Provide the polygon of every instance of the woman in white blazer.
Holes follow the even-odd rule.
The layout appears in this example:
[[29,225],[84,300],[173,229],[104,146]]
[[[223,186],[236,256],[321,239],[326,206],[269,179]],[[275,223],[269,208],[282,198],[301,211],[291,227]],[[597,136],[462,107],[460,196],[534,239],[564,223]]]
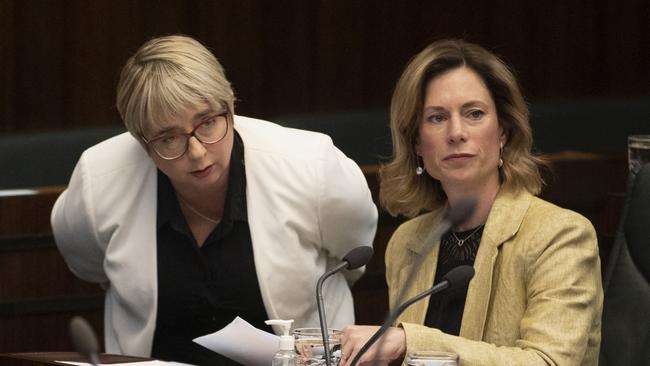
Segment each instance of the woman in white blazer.
[[[234,94],[215,56],[197,41],[181,35],[154,39],[146,43],[125,63],[118,86],[117,107],[129,132],[90,147],[79,160],[66,190],[57,200],[51,216],[56,243],[71,270],[82,279],[103,284],[107,289],[105,307],[105,340],[106,352],[153,357],[200,364],[222,364],[228,361],[190,342],[194,337],[220,329],[232,315],[251,316],[256,326],[263,317],[293,319],[295,327],[319,326],[314,293],[317,279],[356,246],[372,245],[378,215],[359,167],[334,146],[330,138],[322,134],[286,128],[269,122],[234,115]],[[324,285],[328,325],[339,328],[354,323],[353,304],[349,285],[363,273],[356,271],[331,277]]]

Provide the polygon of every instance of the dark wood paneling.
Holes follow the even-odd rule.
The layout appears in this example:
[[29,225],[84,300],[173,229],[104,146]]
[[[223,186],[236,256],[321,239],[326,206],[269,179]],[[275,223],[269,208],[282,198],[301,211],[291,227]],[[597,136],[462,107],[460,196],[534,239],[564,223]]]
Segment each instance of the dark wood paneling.
[[0,352],[37,352],[54,351],[72,351],[73,347],[70,341],[68,333],[70,319],[74,316],[82,316],[91,324],[97,334],[101,349],[103,349],[103,309],[99,308],[94,310],[87,310],[77,309],[73,311],[61,312],[52,312],[36,314],[21,314],[10,316],[0,316],[0,326],[2,330],[0,334]]
[[292,113],[356,109],[388,105],[393,86],[408,60],[432,40],[449,37],[475,41],[500,54],[514,66],[529,99],[592,96],[640,95],[650,93],[650,55],[647,51],[650,40],[650,8],[643,0],[601,1],[550,1],[542,4],[516,0],[475,2],[467,0],[442,2],[412,0],[391,2],[332,0],[324,1],[291,0],[267,2],[254,1],[116,0],[4,0],[0,5],[0,132],[27,130],[116,125],[121,124],[114,105],[115,87],[120,68],[130,54],[147,39],[165,34],[184,33],[196,37],[212,48],[224,65],[240,100],[239,112],[253,116],[271,118]]
[[5,278],[2,282],[2,292],[0,303],[4,302],[8,299],[30,299],[44,297],[75,296],[85,294],[99,294],[103,293],[98,285],[90,284],[76,279],[74,275],[69,271],[57,249],[50,234],[47,240],[47,244],[39,243],[41,245],[47,245],[47,247],[34,247],[24,240],[12,243],[12,239],[4,239],[0,242],[0,246],[5,247],[0,253],[0,278]]
[[14,102],[12,93],[15,91],[14,78],[14,58],[10,56],[14,51],[13,37],[14,31],[14,19],[13,15],[14,11],[13,2],[7,1],[0,1],[0,31],[0,131],[8,131],[15,130],[13,119]]
[[76,278],[66,266],[53,241],[49,220],[51,207],[64,187],[38,188],[35,194],[0,197],[0,352],[73,350],[68,335],[68,322],[74,316],[79,315],[88,319],[102,340],[103,318],[103,291],[98,285],[87,283]]
[[5,238],[27,236],[32,237],[35,235],[51,233],[49,217],[49,213],[57,197],[65,187],[53,187],[51,188],[34,189],[34,194],[23,194],[0,197],[0,238]]

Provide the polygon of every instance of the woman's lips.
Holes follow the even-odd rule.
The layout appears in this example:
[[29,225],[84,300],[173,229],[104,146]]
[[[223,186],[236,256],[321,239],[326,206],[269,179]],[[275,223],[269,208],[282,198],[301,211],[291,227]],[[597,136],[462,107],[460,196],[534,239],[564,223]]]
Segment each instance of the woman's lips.
[[191,172],[192,175],[197,178],[203,178],[209,175],[211,172],[214,166],[214,164],[212,164],[203,169]]
[[449,161],[458,161],[468,159],[473,157],[475,155],[469,154],[462,153],[458,154],[451,154],[445,157],[444,160]]

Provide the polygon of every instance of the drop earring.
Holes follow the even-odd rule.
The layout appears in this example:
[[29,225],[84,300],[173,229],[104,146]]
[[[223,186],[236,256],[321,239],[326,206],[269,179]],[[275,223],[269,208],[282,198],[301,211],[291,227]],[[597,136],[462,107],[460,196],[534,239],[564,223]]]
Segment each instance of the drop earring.
[[504,162],[502,158],[503,150],[503,143],[500,143],[500,150],[498,164],[498,168],[501,168],[503,166]]
[[424,170],[425,169],[421,166],[420,161],[421,158],[418,154],[416,159],[417,163],[417,166],[415,170],[416,175],[420,176],[421,175],[423,174]]

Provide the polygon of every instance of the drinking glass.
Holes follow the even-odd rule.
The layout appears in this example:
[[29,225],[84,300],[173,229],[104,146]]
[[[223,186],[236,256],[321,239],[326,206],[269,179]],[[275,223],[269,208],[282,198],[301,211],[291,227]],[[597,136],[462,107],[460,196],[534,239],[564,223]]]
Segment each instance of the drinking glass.
[[641,168],[645,164],[650,163],[650,135],[632,135],[628,137],[628,158],[629,170],[631,174],[636,175]]
[[459,366],[459,356],[455,353],[436,351],[415,351],[407,353],[406,361],[407,365],[412,366]]
[[[298,328],[293,331],[295,342],[296,360],[298,366],[315,366],[326,365],[325,355],[322,338],[321,328]],[[338,366],[341,356],[341,343],[342,331],[334,329],[328,329],[331,360],[332,366]]]

